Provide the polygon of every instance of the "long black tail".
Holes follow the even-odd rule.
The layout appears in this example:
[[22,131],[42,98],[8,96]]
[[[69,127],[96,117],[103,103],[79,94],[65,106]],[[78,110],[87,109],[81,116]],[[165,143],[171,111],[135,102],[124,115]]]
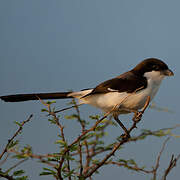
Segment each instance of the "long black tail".
[[6,102],[16,102],[25,101],[32,100],[47,99],[59,99],[72,98],[72,97],[67,95],[71,93],[72,92],[58,92],[54,93],[41,93],[25,94],[17,94],[4,96],[0,96],[0,100],[1,99]]

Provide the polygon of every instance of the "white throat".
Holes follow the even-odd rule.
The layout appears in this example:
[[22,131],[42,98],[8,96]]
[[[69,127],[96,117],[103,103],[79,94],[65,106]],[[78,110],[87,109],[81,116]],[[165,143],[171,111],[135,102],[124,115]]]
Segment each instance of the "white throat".
[[150,71],[152,72],[148,72],[144,73],[144,77],[146,77],[149,83],[151,81],[157,84],[160,84],[163,79],[165,76],[166,75],[164,75],[159,71]]
[[164,75],[159,71],[152,71],[150,72],[146,72],[144,75],[145,78],[146,76],[148,83],[148,87],[146,88],[150,91],[149,92],[151,99],[152,100],[156,94],[159,88],[162,81],[165,76],[166,75]]

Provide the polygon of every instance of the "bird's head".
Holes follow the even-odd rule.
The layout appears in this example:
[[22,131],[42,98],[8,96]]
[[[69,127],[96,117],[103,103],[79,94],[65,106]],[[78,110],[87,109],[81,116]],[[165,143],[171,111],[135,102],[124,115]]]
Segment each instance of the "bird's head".
[[142,75],[148,78],[148,77],[157,76],[161,77],[162,78],[166,76],[172,76],[174,75],[173,71],[169,69],[166,63],[165,63],[161,60],[154,58],[150,58],[146,59],[139,63],[132,71],[137,74]]

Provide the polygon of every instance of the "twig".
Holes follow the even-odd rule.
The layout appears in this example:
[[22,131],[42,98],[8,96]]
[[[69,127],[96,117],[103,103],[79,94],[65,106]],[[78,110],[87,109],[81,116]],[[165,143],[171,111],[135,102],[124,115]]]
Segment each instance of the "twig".
[[[66,142],[66,140],[64,134],[64,125],[63,127],[59,121],[59,119],[56,115],[57,111],[52,111],[50,105],[50,104],[45,103],[43,100],[38,97],[42,104],[45,104],[43,105],[47,106],[49,114],[49,115],[53,116],[54,120],[55,120],[56,124],[60,129],[61,135],[63,141]],[[57,169],[57,173],[60,180],[63,180],[61,173],[62,167],[63,164],[65,159],[65,155],[68,154],[69,156],[69,151],[65,152],[62,156],[61,161],[59,163],[58,167],[54,167]],[[69,174],[70,172],[70,164],[68,158],[67,160],[67,167]],[[71,178],[69,175],[68,179],[71,180]],[[69,109],[72,108],[71,106]],[[68,109],[67,107],[65,110]],[[60,112],[59,110],[58,112]]]
[[[84,142],[86,150],[86,163],[83,169],[83,167],[84,166],[80,167],[80,176],[82,176],[82,172],[83,174],[85,170],[89,167],[90,161],[90,155],[88,142],[85,138],[84,141]],[[75,99],[73,99],[73,103],[75,107],[77,114],[78,122],[80,123],[82,130],[82,134],[85,130],[85,124],[81,119],[79,108],[78,104],[76,103]],[[80,156],[81,160],[80,159],[81,163],[80,165],[82,165],[82,150],[79,152],[77,153],[81,153],[81,158]]]
[[[82,132],[86,131],[85,130],[85,124],[81,119],[79,108],[79,106],[76,102],[74,98],[73,98],[72,102],[74,105],[74,107],[76,111],[77,115],[77,119],[81,126]],[[80,140],[78,144],[79,148],[78,147],[79,160],[80,168],[79,177],[82,177],[83,169],[83,163],[82,150],[82,146],[80,142]],[[87,142],[85,139],[84,142],[88,147]]]
[[92,176],[92,174],[96,171],[104,164],[105,164],[106,161],[112,156],[113,156],[117,149],[122,145],[128,141],[128,139],[121,139],[123,140],[117,143],[116,144],[113,149],[110,153],[106,155],[106,157],[93,168],[92,169],[89,173],[84,176],[86,178]]
[[28,160],[28,158],[27,158],[25,159],[24,159],[18,162],[7,170],[6,171],[6,172],[10,172],[10,171],[18,166]]
[[57,156],[55,155],[48,154],[42,155],[41,155],[30,153],[23,153],[22,151],[22,153],[15,150],[16,149],[10,149],[12,150],[8,150],[8,152],[15,153],[16,155],[20,155],[25,156],[29,158],[36,159],[40,160],[41,162],[46,164],[54,168],[58,167],[56,166],[58,165],[49,162],[49,160],[44,159],[47,158],[52,158]]
[[164,142],[162,146],[161,151],[160,151],[158,156],[157,159],[156,164],[154,169],[153,167],[153,179],[156,179],[157,173],[158,167],[159,169],[159,164],[161,156],[164,150],[166,145],[170,138],[169,136]]
[[172,156],[168,167],[167,169],[166,169],[162,178],[162,180],[166,180],[167,175],[169,174],[171,170],[175,167],[177,162],[180,158],[180,153],[175,159],[173,154]]
[[[72,172],[71,171],[71,169],[69,159],[67,159],[67,165],[68,173]],[[71,180],[71,176],[68,176],[68,179]],[[69,152],[67,154],[69,157]]]
[[5,173],[0,170],[0,179],[2,177],[7,179],[10,180],[14,180],[16,179],[11,176]]
[[82,177],[83,167],[82,154],[81,145],[79,141],[79,151],[78,149],[79,156],[80,170],[79,176]]
[[153,172],[153,170],[146,170],[143,168],[138,167],[137,165],[131,166],[125,163],[121,162],[118,162],[110,161],[105,163],[106,164],[111,164],[119,166],[123,166],[127,168],[132,170],[144,172],[144,173],[149,174]]
[[65,128],[60,124],[59,119],[59,117],[58,119],[55,112],[51,110],[50,104],[45,103],[44,101],[37,96],[37,97],[43,105],[45,105],[48,109],[49,115],[53,116],[54,120],[55,120],[57,125],[60,129],[61,131],[61,135],[63,139],[64,142],[65,140],[65,138],[63,130]]
[[2,161],[0,161],[0,167],[6,162],[10,154],[8,153],[6,153],[6,155]]
[[[113,148],[106,149],[102,149],[98,151],[96,151],[97,142],[99,141],[99,136],[95,136],[95,139],[93,143],[91,148],[89,149],[88,150],[86,159],[86,164],[84,168],[83,174],[87,174],[90,168],[90,163],[92,158],[97,155],[104,152],[112,150]],[[107,126],[108,126],[108,121],[102,128],[101,126],[101,128],[102,133]],[[89,177],[90,179],[92,178],[90,177]]]
[[12,142],[17,135],[22,131],[23,127],[26,123],[30,121],[33,116],[32,114],[31,114],[28,119],[23,121],[20,125],[19,128],[14,134],[8,141],[8,142],[5,147],[3,151],[0,155],[0,161],[3,156],[7,151],[10,144],[11,142],[12,144]]
[[80,106],[84,104],[82,103],[83,104],[78,104],[68,107],[55,111],[53,112],[56,113],[57,113],[67,110],[74,108],[77,108],[75,107]]
[[[128,140],[131,141],[136,141],[143,138],[144,140],[144,138],[142,137],[151,135],[154,136],[152,135],[156,136],[156,134],[160,132],[164,132],[166,136],[167,135],[170,135],[171,137],[171,133],[169,131],[177,128],[180,127],[180,124],[178,124],[174,126],[169,128],[164,128],[153,131],[150,131],[150,130],[146,132],[143,132],[138,135],[134,137],[130,137],[132,138]],[[167,133],[165,132],[163,131],[167,131]]]
[[57,169],[58,172],[60,172],[62,168],[62,166],[64,162],[64,157],[67,152],[69,152],[71,147],[82,139],[85,135],[91,131],[94,131],[95,129],[101,121],[105,119],[111,112],[107,113],[99,120],[97,121],[96,122],[90,129],[86,130],[83,132],[82,133],[82,134],[75,139],[71,144],[67,146],[68,147],[64,149],[64,153],[62,154],[62,158],[59,163],[59,167]]
[[80,113],[79,106],[83,104],[77,104],[74,98],[73,98],[72,102],[74,105],[75,106],[71,106],[75,108],[77,115],[77,119],[81,126],[82,130],[82,133],[85,129],[85,124],[81,119]]

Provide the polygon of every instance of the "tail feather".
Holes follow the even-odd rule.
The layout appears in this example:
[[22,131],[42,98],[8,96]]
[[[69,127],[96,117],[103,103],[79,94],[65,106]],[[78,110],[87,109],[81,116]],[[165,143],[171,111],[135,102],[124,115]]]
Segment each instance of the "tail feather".
[[32,100],[47,99],[61,99],[72,98],[72,96],[67,96],[72,92],[58,92],[54,93],[41,93],[25,94],[17,94],[4,96],[0,96],[0,100],[1,99],[6,102],[16,102],[27,101]]

